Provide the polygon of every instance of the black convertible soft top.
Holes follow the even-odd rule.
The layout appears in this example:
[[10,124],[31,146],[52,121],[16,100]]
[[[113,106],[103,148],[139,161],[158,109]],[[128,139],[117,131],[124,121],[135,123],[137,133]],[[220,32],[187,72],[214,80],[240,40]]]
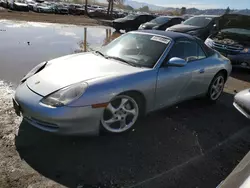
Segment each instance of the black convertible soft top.
[[175,41],[179,40],[180,39],[185,39],[195,41],[201,46],[205,53],[206,53],[207,57],[211,56],[215,54],[215,51],[209,47],[200,39],[194,36],[192,36],[188,34],[175,32],[169,31],[153,30],[140,30],[135,32],[142,33],[146,33],[158,35],[164,36],[170,38]]

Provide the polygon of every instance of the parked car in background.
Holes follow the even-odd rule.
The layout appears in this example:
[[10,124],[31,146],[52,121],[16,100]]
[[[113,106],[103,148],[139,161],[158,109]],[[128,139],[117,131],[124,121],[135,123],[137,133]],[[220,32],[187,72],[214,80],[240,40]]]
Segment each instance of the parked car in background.
[[29,11],[29,9],[28,5],[25,0],[18,0],[16,1],[12,0],[8,2],[8,5],[9,9],[19,11]]
[[98,9],[100,10],[89,10],[88,12],[89,16],[93,18],[97,17],[104,18],[107,16],[107,11],[102,9]]
[[[47,131],[60,134],[98,134],[101,129],[114,134],[121,133],[133,129],[139,117],[158,109],[200,96],[206,97],[208,101],[215,102],[221,95],[226,81],[231,71],[231,65],[229,60],[207,46],[199,39],[189,35],[173,32],[141,30],[127,33],[108,44],[99,51],[84,53],[73,54],[42,63],[33,68],[21,81],[16,90],[13,104],[17,114],[22,113],[24,119],[37,128]],[[66,76],[70,74],[70,79]]]
[[218,27],[219,31],[209,36],[205,42],[208,46],[215,49],[225,56],[229,58],[231,61],[234,67],[239,67],[243,68],[250,69],[250,16],[237,14],[226,14],[221,17]]
[[6,0],[1,0],[1,6],[4,8],[8,8],[8,1]]
[[163,16],[160,16],[150,21],[140,25],[139,29],[149,29],[162,30],[166,30],[167,28],[177,24],[183,23],[181,22],[185,20],[184,19],[180,17]]
[[247,90],[244,90],[236,94],[234,98],[234,102],[233,104],[237,110],[241,113],[246,117],[249,119],[250,119],[250,89],[245,89]]
[[33,11],[35,6],[37,5],[37,2],[33,1],[27,1],[27,5],[28,3],[29,10]]
[[69,11],[68,7],[62,4],[58,4],[54,5],[54,10],[56,14],[69,14]]
[[54,9],[52,5],[50,5],[43,3],[37,3],[39,4],[35,4],[37,5],[33,7],[33,9],[35,12],[44,13],[54,13]]
[[211,35],[216,29],[218,20],[220,17],[221,16],[207,15],[201,15],[199,16],[195,16],[193,17],[188,19],[182,23],[171,27],[167,28],[167,31],[171,31],[185,33],[196,36],[205,41],[209,35]]
[[181,17],[185,20],[186,20],[191,18],[195,16],[190,14],[186,14]]
[[157,17],[153,15],[142,14],[140,15],[129,15],[123,18],[115,19],[113,22],[113,27],[114,27],[116,31],[123,30],[127,31],[126,32],[134,30],[137,30],[140,25],[147,22],[152,20],[153,19]]
[[76,15],[84,15],[85,13],[85,9],[82,5],[70,4],[68,8],[69,14]]

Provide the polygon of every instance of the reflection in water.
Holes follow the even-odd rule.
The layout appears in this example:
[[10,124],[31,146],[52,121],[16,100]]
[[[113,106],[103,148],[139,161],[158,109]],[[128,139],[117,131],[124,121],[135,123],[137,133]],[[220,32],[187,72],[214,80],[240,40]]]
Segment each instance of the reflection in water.
[[78,52],[84,52],[98,49],[120,35],[119,33],[115,33],[113,29],[105,27],[86,27],[70,25],[54,24],[18,21],[0,20],[0,29],[1,33],[0,38],[1,43],[0,48],[0,55],[1,59],[0,68],[0,80],[5,80],[16,83],[31,69],[36,65],[41,62],[50,60],[61,56]]
[[[89,44],[88,43],[87,36],[88,28],[84,28],[84,40],[79,43],[80,49],[80,51],[75,51],[75,53],[82,52],[84,52],[96,50],[97,49],[95,48],[91,48]],[[106,30],[106,36],[103,41],[101,45],[97,47],[98,48],[102,47],[100,46],[104,46],[106,45],[116,38],[120,36],[121,34],[117,32],[112,32],[112,29],[108,28],[104,30]]]

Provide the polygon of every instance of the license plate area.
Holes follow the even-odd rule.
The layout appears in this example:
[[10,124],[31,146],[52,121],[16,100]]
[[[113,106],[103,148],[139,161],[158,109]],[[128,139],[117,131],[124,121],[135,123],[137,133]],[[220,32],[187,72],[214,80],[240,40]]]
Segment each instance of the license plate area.
[[21,108],[19,104],[14,100],[16,99],[12,99],[13,103],[13,107],[15,111],[15,113],[19,116],[21,116]]

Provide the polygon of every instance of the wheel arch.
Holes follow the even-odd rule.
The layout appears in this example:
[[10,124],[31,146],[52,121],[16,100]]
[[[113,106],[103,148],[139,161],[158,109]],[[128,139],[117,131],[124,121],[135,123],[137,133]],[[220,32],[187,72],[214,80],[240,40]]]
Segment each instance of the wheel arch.
[[225,69],[221,69],[223,70],[218,71],[214,77],[221,73],[225,76],[224,77],[225,81],[228,79],[229,75],[227,70]]
[[141,110],[140,115],[145,115],[146,113],[146,109],[147,105],[146,98],[143,93],[137,90],[127,90],[129,91],[125,91],[118,94],[119,95],[127,95],[135,99],[139,104],[138,104]]

